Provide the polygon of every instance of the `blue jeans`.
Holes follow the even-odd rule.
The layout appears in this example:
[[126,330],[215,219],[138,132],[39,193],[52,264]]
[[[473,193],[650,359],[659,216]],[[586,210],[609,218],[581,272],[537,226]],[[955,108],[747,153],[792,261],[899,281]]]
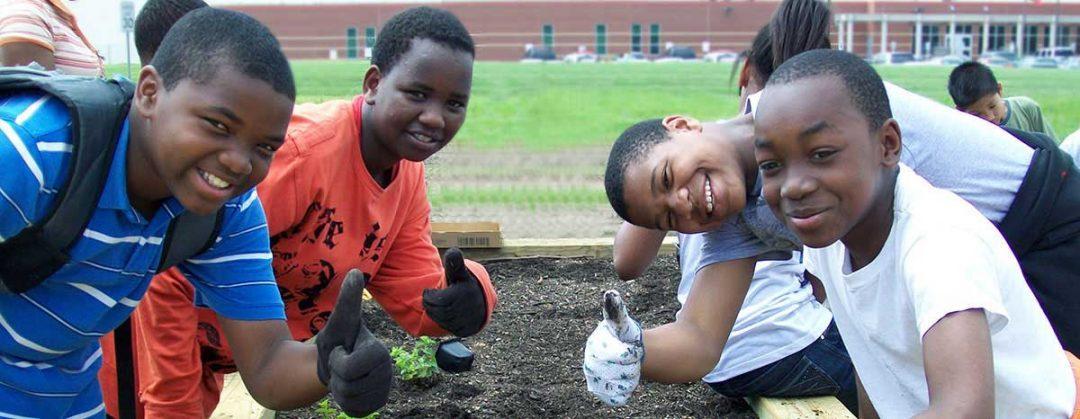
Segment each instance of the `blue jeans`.
[[830,324],[823,335],[805,348],[776,362],[718,383],[708,383],[712,389],[727,397],[738,397],[761,396],[772,397],[835,396],[852,412],[857,411],[857,398],[855,384],[855,370],[834,322]]

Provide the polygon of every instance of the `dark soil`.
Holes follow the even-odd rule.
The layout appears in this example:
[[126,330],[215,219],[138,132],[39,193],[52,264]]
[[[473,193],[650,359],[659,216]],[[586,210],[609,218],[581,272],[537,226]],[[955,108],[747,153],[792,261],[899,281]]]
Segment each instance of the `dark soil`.
[[[618,289],[627,301],[632,315],[644,325],[653,326],[672,321],[678,308],[675,293],[678,280],[677,266],[672,257],[662,257],[642,279],[621,283],[615,276],[610,260],[590,259],[524,259],[485,263],[498,289],[499,301],[493,320],[483,332],[465,341],[477,355],[472,371],[460,374],[438,373],[435,382],[418,386],[396,378],[389,402],[380,412],[380,418],[461,418],[482,417],[505,418],[542,417],[699,417],[752,418],[753,414],[743,400],[723,398],[701,383],[677,385],[642,383],[626,407],[610,408],[598,401],[587,391],[581,369],[584,343],[601,318],[601,296],[605,289]],[[390,347],[412,341],[373,303],[366,308],[369,328]],[[315,408],[279,413],[283,418],[316,418]]]

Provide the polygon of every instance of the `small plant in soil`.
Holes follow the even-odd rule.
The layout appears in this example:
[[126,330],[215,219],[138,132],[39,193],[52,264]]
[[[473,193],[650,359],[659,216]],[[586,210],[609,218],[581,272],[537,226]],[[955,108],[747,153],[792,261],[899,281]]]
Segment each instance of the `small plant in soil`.
[[[329,399],[323,399],[316,407],[315,412],[318,416],[319,419],[349,419],[353,417],[343,412],[342,412],[332,405]],[[359,419],[375,419],[379,417],[379,412],[374,412]]]
[[400,373],[401,378],[405,381],[420,383],[428,381],[434,376],[437,371],[437,367],[435,356],[437,343],[434,339],[424,336],[416,341],[412,350],[406,349],[404,345],[393,347],[390,352],[391,357]]

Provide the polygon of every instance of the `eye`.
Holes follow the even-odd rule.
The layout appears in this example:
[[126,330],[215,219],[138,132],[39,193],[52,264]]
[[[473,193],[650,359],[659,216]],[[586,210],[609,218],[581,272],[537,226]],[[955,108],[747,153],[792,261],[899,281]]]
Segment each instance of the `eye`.
[[270,144],[265,144],[265,143],[257,146],[258,151],[265,157],[272,157],[278,148]]
[[759,163],[759,169],[765,176],[772,174],[776,171],[780,169],[780,163],[774,160],[767,160]]
[[411,99],[419,101],[425,100],[427,96],[424,92],[419,91],[415,90],[407,90],[409,91],[405,91],[406,95]]
[[826,160],[837,152],[836,150],[828,149],[823,149],[819,150],[814,150],[811,155],[811,160],[819,162]]
[[222,133],[228,133],[229,131],[227,126],[223,123],[217,120],[210,118],[204,117],[203,120],[214,129]]
[[457,112],[463,111],[466,107],[466,104],[462,102],[456,101],[449,101],[448,105],[452,111]]

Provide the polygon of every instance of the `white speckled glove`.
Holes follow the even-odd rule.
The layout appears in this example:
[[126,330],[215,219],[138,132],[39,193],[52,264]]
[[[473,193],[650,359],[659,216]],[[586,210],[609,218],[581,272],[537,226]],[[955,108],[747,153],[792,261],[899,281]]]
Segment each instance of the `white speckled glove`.
[[604,320],[600,322],[587,341],[584,355],[583,370],[586,377],[588,389],[602,401],[611,406],[624,406],[640,380],[644,351],[641,328],[638,322],[629,317],[627,309],[618,292],[610,289],[604,293]]

